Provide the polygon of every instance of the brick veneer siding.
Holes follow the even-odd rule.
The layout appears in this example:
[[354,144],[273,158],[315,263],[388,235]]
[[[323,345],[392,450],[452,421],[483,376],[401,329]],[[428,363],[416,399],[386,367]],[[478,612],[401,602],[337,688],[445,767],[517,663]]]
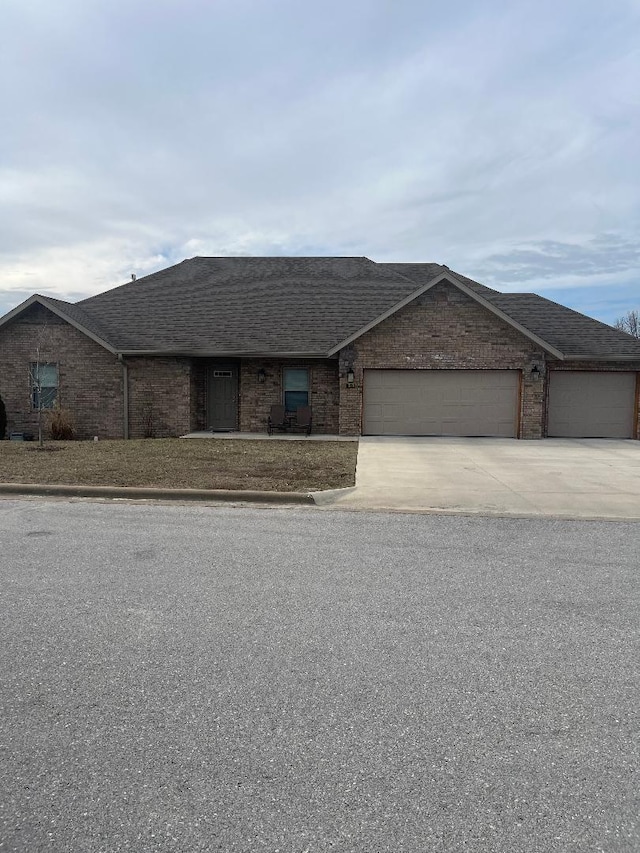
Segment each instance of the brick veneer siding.
[[129,369],[129,429],[131,438],[139,438],[152,437],[156,438],[180,436],[190,431],[192,422],[192,389],[191,358],[155,357],[144,358],[126,358]]
[[[616,372],[636,372],[636,385],[634,423],[634,438],[640,441],[640,360],[631,362],[607,362],[577,361],[565,362],[549,361],[548,366],[548,373],[550,374],[555,371],[579,371]],[[548,392],[545,401],[545,436],[548,422]]]
[[207,429],[207,390],[208,362],[203,359],[193,359],[191,369],[191,377],[190,392],[191,396],[190,413],[190,431],[201,431]]
[[[341,355],[340,402],[340,434],[360,434],[361,428],[363,373],[366,368],[411,369],[516,369],[522,371],[520,410],[520,438],[539,439],[544,435],[545,376],[545,357],[540,347],[452,285],[442,282],[357,339]],[[344,375],[349,364],[353,366],[355,377],[355,386],[348,389]],[[535,381],[531,375],[532,365],[538,365],[542,377]]]
[[[173,436],[207,428],[208,371],[217,364],[214,359],[149,357],[145,358],[128,358],[129,380],[130,436],[134,438],[150,436],[157,437]],[[270,359],[248,359],[241,362],[239,368],[239,396],[238,429],[248,432],[265,432],[271,404],[283,401],[283,370],[286,366],[310,369],[310,401],[313,413],[313,433],[337,434],[339,421],[338,406],[339,397],[337,360],[316,360],[304,359],[288,362]],[[266,379],[264,383],[258,383],[258,370],[265,369]]]
[[38,413],[31,408],[30,364],[36,360],[36,347],[40,346],[40,361],[58,364],[58,400],[62,408],[69,410],[72,416],[77,437],[83,439],[97,435],[102,438],[123,437],[122,368],[114,355],[44,307],[36,303],[0,329],[0,393],[6,405],[8,421],[7,432],[28,431],[37,434]]
[[[304,359],[287,361],[266,359],[247,359],[242,361],[240,369],[239,394],[239,430],[249,432],[265,432],[267,425],[267,420],[272,403],[283,403],[283,371],[285,367],[296,368],[307,368],[310,372],[310,403],[313,415],[313,432],[321,434],[337,434],[339,425],[339,403],[338,360],[316,360]],[[264,383],[258,383],[258,372],[262,368],[267,375]]]
[[[283,368],[308,367],[315,433],[357,435],[361,428],[363,371],[368,368],[463,369],[516,369],[522,372],[520,404],[520,438],[539,438],[546,434],[547,370],[637,371],[640,377],[640,362],[558,362],[548,357],[531,341],[450,284],[441,283],[354,342],[335,359],[305,360],[245,359],[239,369],[239,430],[250,432],[264,432],[271,404],[283,400]],[[7,410],[7,431],[37,431],[37,412],[31,410],[30,364],[36,359],[36,347],[40,344],[40,360],[58,364],[60,404],[71,412],[78,438],[123,438],[123,370],[116,356],[40,305],[35,304],[0,330],[0,392]],[[129,431],[131,438],[175,436],[207,427],[207,372],[213,361],[206,359],[150,357],[127,359],[129,394]],[[354,369],[356,386],[347,389],[345,376],[348,366]],[[537,364],[543,377],[533,381],[530,368]],[[636,415],[636,438],[640,438],[640,410]],[[266,371],[266,382],[258,383],[258,370]]]

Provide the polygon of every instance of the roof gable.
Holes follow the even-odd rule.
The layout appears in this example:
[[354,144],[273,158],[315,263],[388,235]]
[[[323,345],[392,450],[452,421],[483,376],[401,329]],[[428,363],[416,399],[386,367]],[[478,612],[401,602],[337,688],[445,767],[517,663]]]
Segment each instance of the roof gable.
[[460,280],[447,269],[425,283],[391,308],[368,323],[349,337],[338,344],[330,351],[332,355],[359,338],[368,331],[387,319],[441,282],[445,282],[460,290],[550,354],[559,359],[563,359],[564,355],[557,348],[528,329],[491,302],[475,288]]
[[26,311],[32,306],[37,304],[42,306],[112,353],[117,352],[97,331],[95,321],[85,315],[83,311],[71,303],[38,294],[34,294],[9,312],[0,318],[0,327],[10,322]]
[[472,290],[480,295],[485,295],[498,294],[499,292],[449,269],[446,265],[423,263],[386,263],[384,266],[411,279],[420,285],[428,284],[434,277],[444,272],[449,276],[463,283]]

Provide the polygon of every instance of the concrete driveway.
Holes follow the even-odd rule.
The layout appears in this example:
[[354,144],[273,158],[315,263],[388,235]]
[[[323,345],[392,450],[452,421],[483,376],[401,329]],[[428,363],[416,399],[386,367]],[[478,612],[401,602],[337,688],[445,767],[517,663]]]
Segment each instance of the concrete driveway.
[[433,510],[496,514],[597,518],[640,519],[640,442],[598,439],[548,439],[540,441],[520,441],[512,439],[423,437],[364,437],[360,441],[355,489],[318,499],[326,505],[358,509]]

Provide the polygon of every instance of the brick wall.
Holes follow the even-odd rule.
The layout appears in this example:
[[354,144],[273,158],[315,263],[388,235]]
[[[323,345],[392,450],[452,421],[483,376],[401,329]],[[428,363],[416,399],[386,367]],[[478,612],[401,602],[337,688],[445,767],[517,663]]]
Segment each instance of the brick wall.
[[[37,432],[38,413],[31,408],[30,364],[36,360],[36,347],[40,347],[40,361],[56,363],[59,377],[58,399],[61,407],[70,411],[78,438],[122,438],[124,434],[123,413],[123,369],[116,357],[43,306],[35,304],[0,330],[0,392],[7,410],[7,430]],[[191,360],[186,358],[131,358],[126,360],[129,367],[129,424],[131,438],[176,436],[188,432],[202,415],[198,403],[205,393],[198,388],[198,371],[191,372]]]
[[203,359],[193,359],[191,370],[191,384],[190,388],[191,400],[190,414],[191,420],[190,427],[190,431],[201,431],[207,429],[207,413],[206,409],[207,401],[207,378],[208,362]]
[[89,438],[97,434],[102,438],[123,437],[122,368],[115,356],[41,305],[36,303],[0,330],[0,393],[6,405],[8,420],[7,431],[37,431],[38,414],[31,407],[30,364],[36,360],[36,348],[40,346],[40,361],[57,363],[59,380],[58,399],[61,406],[70,411],[78,438]]
[[[59,402],[72,413],[78,438],[123,438],[123,369],[116,357],[48,310],[37,304],[0,330],[0,393],[7,409],[8,431],[37,431],[37,413],[31,410],[30,363],[36,359],[36,347],[40,340],[40,361],[57,363],[59,372]],[[131,438],[179,436],[187,432],[206,428],[207,371],[212,361],[205,359],[154,357],[128,357],[129,433]],[[240,367],[240,430],[256,432],[266,431],[266,422],[271,404],[282,400],[282,371],[285,364],[280,360],[245,360]],[[310,369],[310,396],[314,419],[314,433],[338,433],[338,360],[307,360],[287,364]],[[257,373],[262,366],[268,376],[264,385],[257,382]]]
[[[339,425],[338,406],[339,397],[338,380],[338,360],[303,360],[287,361],[264,359],[246,359],[241,362],[239,396],[240,400],[239,421],[239,430],[250,432],[265,432],[271,404],[283,402],[283,367],[310,369],[310,402],[313,414],[313,432],[323,434],[337,434]],[[258,372],[262,368],[267,375],[264,383],[258,383]]]
[[[364,368],[447,369],[516,369],[522,371],[521,418],[521,438],[541,438],[543,434],[545,386],[545,356],[537,345],[455,287],[444,282],[439,284],[355,341],[348,352],[341,355],[340,400],[340,434],[359,434],[361,427],[363,372]],[[355,387],[347,388],[345,376],[347,364],[352,364],[355,376]],[[534,364],[541,370],[542,378],[534,381],[530,372]]]
[[191,358],[151,357],[126,359],[129,369],[129,425],[131,438],[155,437],[156,438],[180,436],[190,431],[192,422],[192,391]]
[[[207,428],[207,377],[209,369],[217,363],[212,359],[164,358],[129,358],[130,437],[143,437],[150,434],[156,437],[178,435]],[[288,362],[272,359],[247,359],[241,361],[239,368],[239,406],[238,429],[248,432],[265,432],[271,404],[283,402],[282,378],[284,366],[307,368],[310,372],[310,401],[313,413],[313,433],[335,434],[338,430],[338,360],[316,360],[304,359]],[[267,377],[264,383],[258,383],[258,371],[263,368]]]

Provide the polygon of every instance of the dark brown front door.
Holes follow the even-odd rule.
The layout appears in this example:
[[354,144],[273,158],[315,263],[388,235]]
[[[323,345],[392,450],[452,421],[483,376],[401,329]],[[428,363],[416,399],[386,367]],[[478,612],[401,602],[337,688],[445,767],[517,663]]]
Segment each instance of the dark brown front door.
[[219,431],[235,430],[237,428],[238,370],[236,366],[222,365],[214,365],[209,368],[208,383],[208,428]]

